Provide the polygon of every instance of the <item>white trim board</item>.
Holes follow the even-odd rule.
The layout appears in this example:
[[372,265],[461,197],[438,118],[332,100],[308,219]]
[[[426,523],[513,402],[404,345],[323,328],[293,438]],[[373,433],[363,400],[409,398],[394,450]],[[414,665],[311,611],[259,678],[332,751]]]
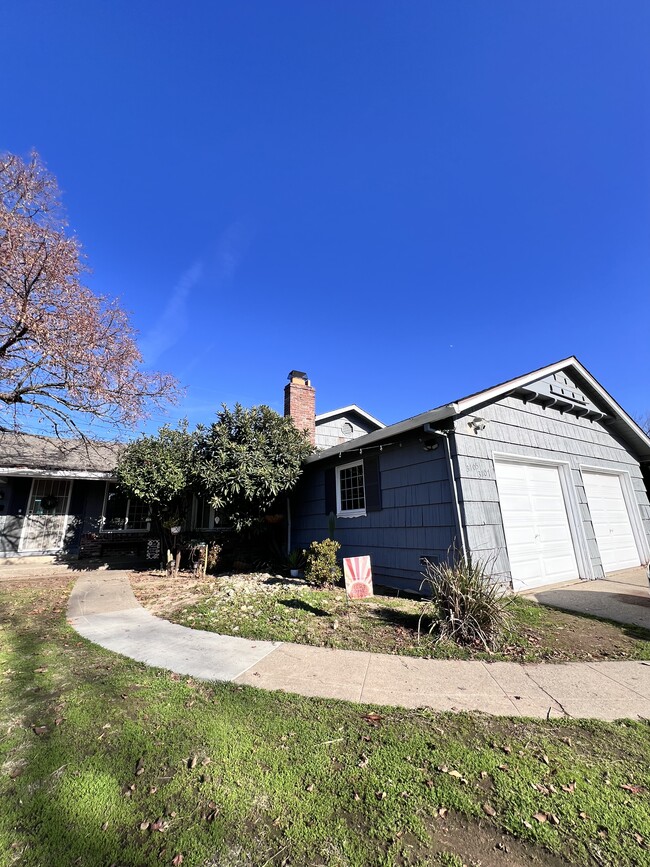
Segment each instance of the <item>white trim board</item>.
[[350,412],[355,412],[359,415],[382,429],[387,426],[355,404],[353,404],[324,413],[315,416],[315,421],[317,422],[325,420],[332,417]]
[[89,480],[102,480],[115,481],[115,476],[113,472],[101,471],[51,470],[28,468],[4,467],[0,467],[0,475],[5,476],[40,478],[55,478]]

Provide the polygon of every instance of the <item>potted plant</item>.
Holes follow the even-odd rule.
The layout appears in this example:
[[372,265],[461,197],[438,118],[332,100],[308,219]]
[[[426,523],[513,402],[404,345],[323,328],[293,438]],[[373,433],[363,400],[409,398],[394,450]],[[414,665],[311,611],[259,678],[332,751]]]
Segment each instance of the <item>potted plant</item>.
[[296,578],[300,577],[305,564],[305,552],[299,549],[294,549],[287,555],[287,564],[289,568],[291,577]]

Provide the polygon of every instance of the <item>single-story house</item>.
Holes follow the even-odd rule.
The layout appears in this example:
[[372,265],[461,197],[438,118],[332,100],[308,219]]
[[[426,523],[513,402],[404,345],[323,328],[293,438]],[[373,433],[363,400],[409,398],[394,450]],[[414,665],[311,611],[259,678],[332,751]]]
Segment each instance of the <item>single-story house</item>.
[[[440,563],[454,547],[488,562],[493,575],[517,591],[579,579],[588,580],[650,561],[650,509],[647,483],[650,464],[650,439],[574,356],[386,427],[355,407],[316,417],[313,389],[303,373],[293,370],[285,394],[285,411],[294,417],[299,427],[307,427],[318,450],[306,462],[303,476],[291,498],[290,545],[297,548],[327,537],[329,514],[336,514],[335,538],[342,544],[342,556],[371,555],[375,582],[398,588],[418,590],[424,558]],[[339,430],[318,441],[318,419],[332,419]],[[367,433],[358,426],[365,416]]]
[[[126,497],[117,488],[115,470],[122,444],[116,442],[63,439],[0,430],[0,558],[39,556],[59,556],[65,558],[115,558],[159,560],[160,554],[158,537],[151,525],[148,507],[140,501]],[[200,535],[218,529],[214,511],[207,502],[193,496],[188,515],[188,525]]]
[[13,432],[4,430],[0,434],[0,556],[7,557],[35,555],[78,554],[85,544],[91,554],[97,551],[96,534],[105,529],[107,542],[112,530],[126,531],[133,541],[148,531],[148,517],[140,504],[131,503],[116,493],[114,474],[120,447],[117,443],[62,439]]

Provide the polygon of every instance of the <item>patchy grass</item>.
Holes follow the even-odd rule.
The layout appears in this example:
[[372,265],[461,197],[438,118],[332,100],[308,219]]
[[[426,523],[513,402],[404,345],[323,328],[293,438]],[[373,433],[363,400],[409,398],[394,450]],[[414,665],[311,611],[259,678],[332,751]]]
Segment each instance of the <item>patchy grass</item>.
[[58,865],[179,865],[232,865],[321,865],[370,867],[396,865],[610,865],[620,867],[650,863],[650,767],[650,726],[636,722],[532,721],[368,707],[237,687],[199,683],[115,656],[82,640],[65,624],[66,581],[52,579],[37,587],[3,581],[0,644],[0,865]]
[[487,653],[480,649],[460,648],[449,642],[436,642],[428,633],[428,620],[425,612],[422,633],[418,641],[418,621],[426,606],[412,599],[381,596],[349,603],[342,589],[326,590],[314,589],[300,581],[262,574],[223,576],[195,581],[184,577],[172,586],[166,578],[149,573],[136,573],[131,577],[134,589],[141,602],[156,613],[182,625],[250,638],[431,658],[514,660],[527,662],[614,659],[650,659],[650,634],[642,629],[552,609],[520,597],[511,598],[512,623],[497,653]]

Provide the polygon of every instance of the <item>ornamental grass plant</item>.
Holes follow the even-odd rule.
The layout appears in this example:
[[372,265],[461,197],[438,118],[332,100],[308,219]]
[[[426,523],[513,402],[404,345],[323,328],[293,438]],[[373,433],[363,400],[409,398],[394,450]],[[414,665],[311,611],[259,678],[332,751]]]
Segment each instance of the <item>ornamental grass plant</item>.
[[487,561],[475,560],[469,555],[454,552],[447,561],[439,564],[425,560],[420,592],[429,597],[424,603],[425,609],[419,619],[418,634],[421,634],[423,620],[429,620],[428,634],[435,634],[438,640],[449,640],[461,646],[481,647],[487,651],[495,651],[511,621],[511,614],[508,608],[511,598],[504,587],[493,579]]

